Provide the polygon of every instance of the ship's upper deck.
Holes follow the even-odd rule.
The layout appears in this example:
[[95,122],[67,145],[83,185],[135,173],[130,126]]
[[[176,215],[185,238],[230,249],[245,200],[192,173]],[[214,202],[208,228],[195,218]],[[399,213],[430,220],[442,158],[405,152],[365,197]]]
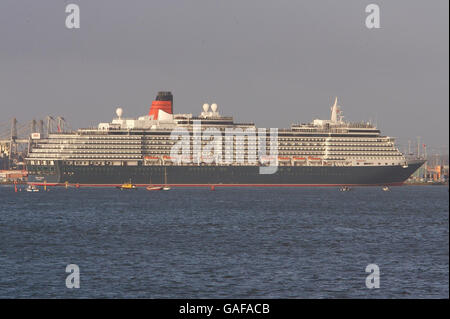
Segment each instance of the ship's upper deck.
[[[79,134],[145,134],[143,135],[165,133],[169,134],[174,129],[181,127],[191,130],[194,125],[202,125],[203,128],[213,127],[220,130],[224,130],[228,128],[256,129],[255,124],[251,122],[245,123],[235,123],[232,116],[224,116],[219,113],[217,104],[213,103],[211,107],[207,104],[203,104],[203,110],[197,117],[190,114],[170,114],[162,110],[158,110],[158,117],[156,118],[152,115],[147,115],[136,118],[122,118],[123,111],[120,107],[116,111],[117,117],[113,119],[110,123],[100,123],[97,128],[86,128],[77,130]],[[366,122],[348,122],[344,121],[341,109],[337,104],[337,98],[335,103],[331,108],[331,118],[328,120],[316,119],[309,123],[295,123],[289,128],[284,128],[278,129],[279,134],[284,135],[294,135],[298,136],[303,135],[309,136],[313,135],[322,136],[342,136],[347,135],[357,137],[361,137],[380,136],[380,131],[373,124]]]
[[[193,157],[195,151],[193,146],[199,135],[194,132],[211,128],[221,131],[220,138],[226,137],[219,142],[215,141],[215,136],[207,134],[201,138],[202,147],[212,143],[223,145],[226,152],[239,156],[248,156],[260,148],[260,134],[266,134],[267,150],[277,149],[279,161],[285,165],[392,165],[405,162],[405,158],[395,145],[393,137],[380,136],[380,131],[372,124],[365,122],[354,123],[345,121],[336,100],[331,110],[331,118],[327,120],[316,119],[307,124],[294,124],[289,128],[277,129],[275,142],[272,146],[272,130],[261,131],[255,127],[255,123],[236,123],[231,116],[222,116],[218,111],[217,105],[203,105],[203,111],[197,117],[190,114],[171,114],[173,101],[157,100],[148,115],[135,118],[123,118],[123,109],[117,108],[116,113],[117,117],[108,123],[101,123],[96,127],[79,129],[75,132],[65,133],[50,133],[48,137],[34,141],[28,158],[33,164],[49,161],[60,160],[87,165],[105,165],[109,163],[126,163],[126,165],[176,165],[171,159],[172,149],[178,141],[177,128],[189,132],[189,156]],[[226,141],[232,141],[231,150],[227,150]],[[161,99],[168,99],[172,96],[162,95]],[[246,139],[237,138],[243,135],[247,135]],[[254,138],[249,138],[247,134],[254,134]]]

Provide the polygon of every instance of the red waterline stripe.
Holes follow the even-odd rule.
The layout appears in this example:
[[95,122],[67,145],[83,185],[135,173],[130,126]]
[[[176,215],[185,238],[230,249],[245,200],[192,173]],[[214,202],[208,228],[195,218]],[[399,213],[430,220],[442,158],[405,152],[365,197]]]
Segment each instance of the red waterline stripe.
[[[151,184],[153,185],[145,184],[132,184],[138,187],[144,187],[151,186],[160,187],[164,186],[177,187],[238,187],[329,187],[352,186],[402,186],[404,182],[395,182],[397,183],[379,184],[166,184]],[[122,184],[67,184],[68,187],[118,187],[122,186]],[[63,187],[67,185],[64,183],[45,183],[28,182],[28,184],[38,186],[49,186],[47,187],[61,186]]]

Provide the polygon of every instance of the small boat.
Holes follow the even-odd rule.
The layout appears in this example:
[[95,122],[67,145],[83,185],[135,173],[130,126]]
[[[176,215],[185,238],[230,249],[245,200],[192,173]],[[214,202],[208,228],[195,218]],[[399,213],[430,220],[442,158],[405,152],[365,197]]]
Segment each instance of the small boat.
[[152,185],[148,186],[147,185],[146,190],[151,191],[158,191],[163,189],[163,187],[159,186],[150,186]]
[[120,186],[117,186],[118,189],[125,190],[135,190],[137,189],[136,185],[132,184],[130,179],[130,182],[129,183],[125,183]]
[[146,190],[151,191],[157,191],[162,190],[163,187],[159,186],[156,186],[152,184],[151,178],[150,177],[150,182],[149,186],[146,187]]
[[388,186],[384,186],[383,185],[382,190],[386,192],[386,191],[390,191],[390,188]]
[[34,185],[28,185],[28,187],[26,189],[27,192],[39,192],[39,189]]
[[340,189],[341,192],[346,192],[351,191],[351,188],[347,186],[344,186],[340,187]]

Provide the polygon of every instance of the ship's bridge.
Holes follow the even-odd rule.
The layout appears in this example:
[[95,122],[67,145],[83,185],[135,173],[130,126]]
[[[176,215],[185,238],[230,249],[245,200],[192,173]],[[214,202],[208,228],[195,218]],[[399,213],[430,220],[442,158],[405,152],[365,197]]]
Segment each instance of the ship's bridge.
[[370,134],[379,135],[380,131],[372,124],[368,122],[348,122],[344,121],[344,117],[341,108],[337,103],[337,97],[334,104],[331,108],[331,115],[329,120],[315,119],[310,123],[304,124],[294,124],[290,127],[293,131],[306,132],[335,133],[351,133]]

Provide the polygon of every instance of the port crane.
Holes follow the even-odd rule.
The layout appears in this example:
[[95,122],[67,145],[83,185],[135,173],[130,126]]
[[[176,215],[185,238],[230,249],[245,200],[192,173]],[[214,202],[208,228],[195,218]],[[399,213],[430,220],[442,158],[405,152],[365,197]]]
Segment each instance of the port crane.
[[7,169],[21,162],[30,150],[33,135],[36,136],[43,137],[48,136],[49,133],[66,131],[69,127],[64,117],[60,116],[54,117],[48,114],[46,121],[33,119],[33,120],[27,122],[21,123],[15,118],[5,122],[0,123],[0,169]]

